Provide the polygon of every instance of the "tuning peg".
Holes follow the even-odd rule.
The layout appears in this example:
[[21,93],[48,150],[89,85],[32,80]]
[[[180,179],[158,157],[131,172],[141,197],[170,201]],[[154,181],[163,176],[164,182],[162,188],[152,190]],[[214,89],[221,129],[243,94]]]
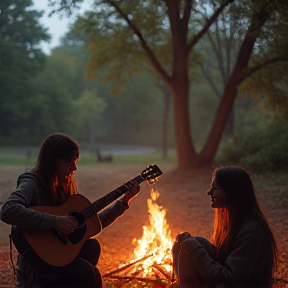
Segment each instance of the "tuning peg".
[[158,181],[159,177],[156,178],[147,180],[147,181],[149,185],[153,185],[154,183]]

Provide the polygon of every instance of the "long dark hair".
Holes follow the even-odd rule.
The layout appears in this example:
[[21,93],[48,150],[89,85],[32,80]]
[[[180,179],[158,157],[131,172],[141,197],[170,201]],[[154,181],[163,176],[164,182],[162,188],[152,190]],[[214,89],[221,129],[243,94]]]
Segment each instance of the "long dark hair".
[[217,178],[217,185],[225,191],[227,204],[225,208],[221,208],[215,209],[214,231],[212,239],[213,244],[216,246],[218,252],[224,243],[229,246],[229,242],[231,241],[234,234],[245,221],[257,221],[261,226],[267,235],[270,242],[271,248],[273,255],[273,265],[276,272],[277,260],[277,247],[275,239],[266,219],[257,201],[251,178],[248,172],[244,168],[237,166],[226,166],[224,167],[219,167],[214,169],[213,178]]
[[56,173],[58,161],[64,159],[70,161],[75,154],[79,159],[79,144],[69,136],[65,134],[61,133],[53,133],[46,138],[43,142],[40,149],[38,156],[37,162],[35,166],[32,170],[32,172],[36,173],[43,183],[46,188],[47,197],[46,198],[51,204],[56,201],[60,194],[67,194],[67,196],[77,193],[77,187],[75,179],[72,173],[69,181],[66,185],[65,189],[59,185],[58,179]]

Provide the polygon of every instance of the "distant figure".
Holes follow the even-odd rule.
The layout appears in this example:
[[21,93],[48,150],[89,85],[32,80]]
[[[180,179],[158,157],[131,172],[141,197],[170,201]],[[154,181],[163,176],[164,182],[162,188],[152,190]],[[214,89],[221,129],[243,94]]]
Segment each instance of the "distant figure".
[[112,155],[108,154],[110,155],[103,155],[100,153],[100,149],[98,147],[96,150],[96,155],[97,161],[101,163],[102,162],[112,162]]
[[[76,182],[74,178],[74,174],[77,170],[77,164],[79,157],[79,144],[67,135],[59,133],[55,133],[48,136],[44,141],[40,149],[36,166],[30,171],[19,176],[17,183],[17,187],[2,206],[1,214],[1,220],[8,224],[18,227],[27,231],[32,230],[53,232],[55,241],[60,241],[65,244],[66,239],[63,235],[67,237],[77,228],[75,237],[79,237],[80,230],[84,229],[73,216],[61,216],[42,212],[29,208],[32,206],[49,206],[50,209],[63,205],[74,196],[74,200],[78,191]],[[19,254],[16,269],[17,279],[19,283],[19,288],[60,287],[79,287],[84,288],[93,287],[99,288],[102,284],[102,278],[100,272],[96,266],[100,255],[101,248],[99,242],[94,238],[84,240],[80,251],[74,260],[66,266],[50,266],[44,271],[39,271],[39,266],[32,264],[34,260],[39,262],[38,259],[26,240],[20,243],[24,248],[22,254]],[[112,205],[97,214],[92,214],[93,224],[101,229],[108,227],[129,208],[129,204],[132,199],[138,195],[140,188],[138,185],[131,188]],[[54,243],[48,243],[50,247]],[[30,255],[30,262],[27,260]]]
[[179,288],[214,287],[241,287],[262,288],[272,286],[273,278],[273,272],[276,271],[277,263],[277,248],[273,235],[265,218],[258,205],[251,179],[247,171],[240,167],[234,166],[215,168],[213,175],[211,187],[207,193],[211,198],[211,207],[215,209],[214,231],[211,244],[205,237],[194,237],[188,232],[183,232],[176,237],[176,241],[173,248],[173,258],[174,266],[179,282]]

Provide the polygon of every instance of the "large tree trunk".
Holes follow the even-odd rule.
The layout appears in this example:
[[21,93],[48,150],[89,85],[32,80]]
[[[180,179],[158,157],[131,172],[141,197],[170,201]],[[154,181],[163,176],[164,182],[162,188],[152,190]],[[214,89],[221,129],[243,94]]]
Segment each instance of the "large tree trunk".
[[168,1],[167,4],[170,9],[168,9],[171,26],[173,53],[172,76],[168,84],[171,90],[172,95],[174,118],[174,125],[175,141],[178,159],[178,168],[184,168],[191,167],[197,163],[197,155],[194,148],[193,143],[190,126],[188,101],[189,97],[189,66],[188,68],[189,50],[187,47],[188,17],[180,19],[178,13],[177,3],[174,1]]
[[165,82],[162,83],[162,87],[164,102],[163,120],[163,124],[162,129],[163,127],[162,136],[162,155],[164,159],[166,159],[168,154],[168,126],[169,114],[171,98],[171,93],[169,88],[166,84]]
[[171,78],[167,79],[165,76],[164,79],[171,90],[173,99],[175,140],[178,159],[178,169],[189,168],[198,168],[205,164],[196,152],[193,143],[190,126],[189,111],[188,98],[189,100],[189,54],[192,48],[206,32],[222,10],[232,1],[223,2],[222,4],[213,15],[206,23],[202,30],[189,42],[188,39],[188,27],[192,5],[192,1],[190,0],[185,1],[182,17],[180,17],[178,2],[173,0],[166,1],[172,37],[173,55],[172,73]]
[[245,75],[243,73],[244,69],[248,67],[248,63],[250,59],[255,42],[260,32],[263,25],[267,19],[270,14],[263,8],[254,14],[251,20],[246,36],[244,40],[241,48],[232,74],[228,82],[218,108],[215,119],[212,126],[211,131],[209,135],[205,145],[200,154],[200,158],[203,165],[213,162],[215,156],[230,112],[231,112],[232,106],[237,95],[237,86],[245,79]]
[[[180,46],[175,45],[177,54],[175,57],[174,76],[170,86],[173,97],[175,136],[176,146],[178,158],[178,168],[180,169],[189,167],[194,168],[200,168],[213,163],[224,130],[235,99],[237,95],[237,86],[246,78],[243,73],[244,69],[248,67],[248,63],[250,59],[254,45],[263,25],[269,16],[268,12],[263,9],[255,13],[252,18],[251,22],[241,48],[232,74],[227,84],[219,105],[211,130],[205,145],[200,153],[196,154],[193,144],[192,137],[190,130],[188,97],[189,93],[189,87],[188,70],[184,64],[188,57],[185,58],[185,51],[181,50]],[[178,31],[180,35],[182,33]]]
[[[178,168],[183,168],[198,166],[197,155],[194,149],[190,127],[188,98],[189,100],[189,80],[185,81],[179,79],[177,83],[176,83],[171,87],[173,99],[174,124],[175,136],[175,141],[178,159]],[[188,83],[182,83],[186,81]]]
[[167,74],[148,45],[140,31],[137,27],[121,9],[112,1],[108,1],[125,20],[139,38],[143,50],[147,55],[151,62],[151,64],[170,88],[172,93],[174,114],[175,140],[178,159],[178,168],[185,168],[189,167],[196,168],[212,163],[216,153],[232,106],[237,93],[237,86],[244,80],[243,69],[247,67],[251,56],[253,47],[263,25],[271,12],[268,13],[263,7],[259,8],[252,17],[249,29],[243,43],[233,72],[223,94],[209,137],[200,154],[196,153],[193,143],[190,127],[188,98],[189,100],[189,54],[192,48],[207,31],[211,25],[227,5],[234,0],[230,0],[224,1],[207,21],[203,28],[195,36],[189,43],[188,38],[188,30],[193,0],[188,0],[184,1],[183,10],[179,9],[179,2],[174,0],[167,0],[166,2],[172,38],[173,56],[171,75]]
[[224,133],[225,136],[229,137],[233,135],[234,133],[234,124],[235,120],[234,122],[235,114],[235,104],[234,102],[231,108],[231,110],[228,117]]

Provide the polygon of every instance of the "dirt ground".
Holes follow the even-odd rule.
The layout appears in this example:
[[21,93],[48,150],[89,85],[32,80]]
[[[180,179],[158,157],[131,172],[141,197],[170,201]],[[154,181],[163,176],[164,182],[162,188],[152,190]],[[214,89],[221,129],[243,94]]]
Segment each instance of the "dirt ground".
[[[205,193],[210,186],[211,174],[211,169],[195,172],[173,173],[173,167],[166,165],[162,168],[163,175],[157,183],[150,187],[146,182],[141,185],[141,193],[131,204],[130,208],[124,215],[108,228],[103,230],[97,237],[101,244],[102,251],[98,266],[102,274],[116,268],[121,264],[127,263],[134,258],[134,251],[135,245],[131,243],[134,238],[138,239],[142,238],[143,226],[148,224],[148,213],[147,200],[150,196],[150,188],[158,190],[160,194],[158,205],[162,206],[167,212],[166,216],[173,239],[179,232],[188,231],[194,236],[199,235],[210,238],[212,233],[214,212],[210,207],[210,200]],[[95,166],[81,166],[76,174],[80,192],[92,202],[107,194],[139,174],[145,167],[138,165],[117,166],[110,164],[104,164]],[[269,221],[278,241],[279,253],[279,268],[276,277],[288,280],[288,201],[288,184],[280,189],[272,187],[266,187],[258,191],[260,203]],[[13,272],[9,260],[9,236],[10,226],[0,221],[0,287],[14,287]],[[8,166],[0,166],[0,202],[2,203],[15,187],[17,176],[24,171],[23,167]],[[272,287],[288,287],[288,282],[280,281]]]

